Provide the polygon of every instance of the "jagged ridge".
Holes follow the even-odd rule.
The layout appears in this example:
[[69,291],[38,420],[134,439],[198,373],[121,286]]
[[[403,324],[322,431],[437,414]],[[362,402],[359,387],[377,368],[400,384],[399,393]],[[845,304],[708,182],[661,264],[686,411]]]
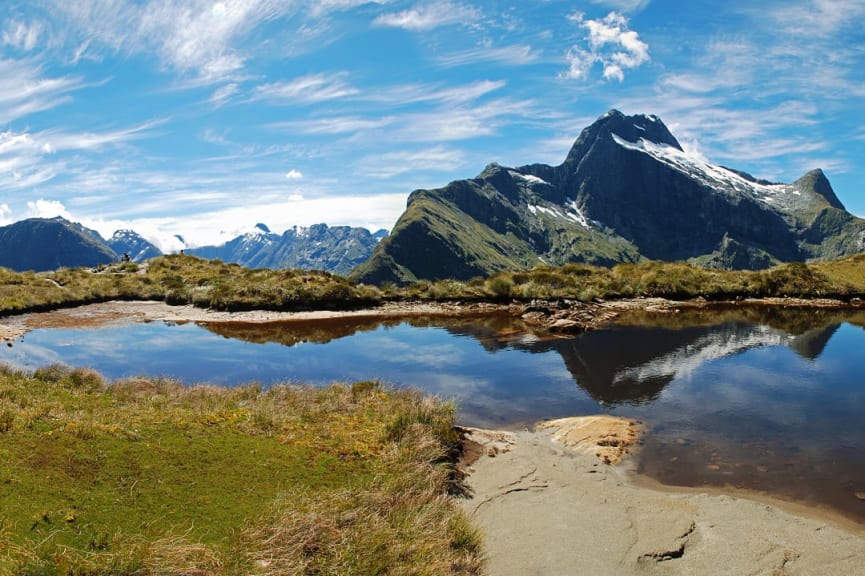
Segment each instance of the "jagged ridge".
[[588,263],[606,265],[644,260],[688,260],[702,265],[723,268],[760,269],[782,262],[838,257],[865,249],[865,221],[847,213],[822,171],[813,170],[792,184],[769,183],[732,169],[714,165],[685,151],[658,116],[627,116],[614,109],[583,130],[562,164],[556,167],[540,164],[509,168],[492,163],[475,179],[455,181],[440,189],[414,190],[390,237],[378,246],[370,259],[351,274],[360,281],[376,283],[386,281],[401,283],[422,279],[469,278],[505,269],[526,269],[541,264]]

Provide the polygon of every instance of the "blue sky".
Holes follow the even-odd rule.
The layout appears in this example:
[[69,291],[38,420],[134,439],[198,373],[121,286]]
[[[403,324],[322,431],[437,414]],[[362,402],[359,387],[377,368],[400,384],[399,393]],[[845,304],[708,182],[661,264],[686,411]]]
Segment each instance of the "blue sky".
[[168,250],[179,248],[172,235],[181,233],[190,245],[219,243],[262,222],[278,233],[293,225],[327,224],[390,228],[404,208],[409,192],[477,175],[487,164],[561,163],[581,130],[609,109],[659,115],[686,148],[713,161],[775,181],[791,182],[812,168],[823,167],[842,202],[856,215],[865,215],[865,0],[736,1],[622,0],[541,1],[477,0],[317,0],[4,0],[0,12],[0,225],[34,216],[64,216],[110,235],[115,229],[131,227]]

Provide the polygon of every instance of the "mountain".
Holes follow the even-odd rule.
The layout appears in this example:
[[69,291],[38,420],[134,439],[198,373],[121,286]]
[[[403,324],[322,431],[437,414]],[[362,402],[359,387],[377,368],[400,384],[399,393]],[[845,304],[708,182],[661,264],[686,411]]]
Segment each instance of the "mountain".
[[865,221],[847,212],[821,170],[813,170],[792,184],[771,183],[733,169],[708,163],[700,157],[686,152],[658,116],[627,116],[613,109],[581,132],[561,166],[535,164],[512,168],[491,164],[474,179],[454,181],[442,188],[416,190],[410,194],[406,208],[389,236],[376,247],[370,259],[351,272],[354,279],[370,283],[392,282],[403,283],[423,279],[468,279],[502,270],[528,269],[544,263],[555,265],[578,262],[602,265],[649,260],[687,261],[709,267],[732,269],[763,269],[781,262],[833,258],[865,250]]
[[141,262],[145,260],[159,256],[163,254],[160,249],[137,233],[127,229],[115,231],[112,237],[106,242],[116,255],[128,254],[130,258],[133,262]]
[[22,220],[0,228],[0,265],[17,271],[44,271],[53,270],[63,267],[90,267],[117,261],[117,256],[98,233],[79,224],[70,222],[60,217],[47,219],[37,218]]
[[267,226],[259,223],[252,232],[241,235],[219,246],[210,246],[188,249],[187,253],[206,258],[236,263],[251,268],[292,268],[324,270],[345,276],[359,264],[368,259],[374,248],[387,233],[384,229],[372,234],[367,229],[344,226],[329,227],[325,224],[318,224],[308,227],[292,227],[281,235],[271,232]]

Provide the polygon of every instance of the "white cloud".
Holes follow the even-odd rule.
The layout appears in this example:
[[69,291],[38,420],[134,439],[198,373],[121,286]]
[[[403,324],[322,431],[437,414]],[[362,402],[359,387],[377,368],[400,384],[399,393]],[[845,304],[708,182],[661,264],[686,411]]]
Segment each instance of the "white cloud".
[[239,89],[239,83],[230,83],[222,86],[213,92],[211,96],[208,100],[208,102],[215,107],[220,107],[226,104]]
[[245,66],[247,55],[243,49],[243,42],[253,29],[274,19],[296,13],[299,4],[292,0],[237,0],[215,3],[211,0],[156,0],[144,3],[131,0],[77,0],[73,2],[59,2],[52,5],[52,10],[65,16],[78,34],[76,45],[88,44],[88,50],[115,52],[139,55],[156,55],[164,67],[186,74],[190,74],[202,83],[217,82],[233,76]]
[[530,117],[534,111],[534,102],[503,99],[495,99],[481,105],[454,107],[444,106],[433,111],[408,114],[402,117],[398,127],[391,136],[397,141],[440,142],[470,139],[495,134],[508,117]]
[[42,67],[29,60],[0,60],[0,78],[4,79],[0,87],[0,125],[7,125],[32,114],[54,108],[68,101],[70,93],[85,86],[80,78],[70,76],[50,78],[44,76]]
[[47,152],[79,150],[93,150],[110,145],[115,145],[152,136],[151,130],[166,122],[163,120],[155,120],[131,127],[118,130],[101,132],[68,133],[57,130],[44,131],[36,135],[42,143],[42,149]]
[[287,179],[292,180],[299,180],[303,178],[303,174],[299,171],[295,169],[292,169],[285,175]]
[[865,15],[865,4],[860,0],[806,0],[796,3],[785,2],[759,6],[746,11],[752,12],[759,18],[769,18],[783,34],[801,35],[811,39],[815,36],[833,36],[845,29],[861,31],[862,19]]
[[523,44],[498,47],[485,46],[444,55],[437,58],[437,62],[448,67],[467,65],[482,62],[493,62],[511,66],[531,64],[539,60],[539,53],[529,45]]
[[651,0],[592,0],[593,3],[603,5],[621,12],[635,12],[640,11],[647,7],[650,4]]
[[437,146],[432,148],[412,151],[403,151],[372,155],[361,159],[358,171],[365,176],[382,179],[387,179],[401,174],[422,171],[451,171],[464,165],[465,161],[463,153],[457,150]]
[[450,86],[443,88],[439,86],[419,83],[394,86],[371,92],[365,97],[369,100],[397,105],[404,105],[429,102],[443,103],[451,106],[473,101],[502,88],[507,84],[504,80],[495,81],[483,80],[467,84]]
[[331,226],[362,226],[371,230],[390,229],[405,208],[406,194],[401,192],[392,194],[378,194],[367,196],[334,196],[307,198],[300,194],[283,195],[282,200],[248,204],[224,209],[170,217],[144,218],[81,219],[82,224],[96,230],[104,237],[110,237],[114,231],[124,228],[133,229],[167,253],[185,247],[173,236],[180,233],[187,242],[188,247],[220,244],[251,229],[258,223],[264,223],[273,231],[280,233],[296,225],[308,226],[313,224],[326,223]]
[[264,100],[276,103],[314,103],[348,97],[358,94],[358,90],[347,83],[344,79],[345,73],[335,74],[316,74],[304,76],[291,81],[283,82],[277,82],[260,85],[255,88],[251,97],[252,101]]
[[382,14],[374,20],[374,25],[401,28],[414,31],[427,31],[441,26],[457,24],[473,26],[482,15],[479,10],[471,6],[455,3],[448,0],[438,0],[429,3],[417,5],[413,8],[399,12]]
[[569,19],[587,31],[586,41],[588,46],[573,46],[565,53],[568,64],[568,70],[560,73],[560,78],[580,80],[587,78],[592,68],[596,63],[602,66],[604,79],[624,81],[625,70],[636,68],[650,60],[648,45],[639,39],[638,33],[628,28],[628,19],[619,13],[611,12],[605,17],[597,20],[588,19],[581,13],[572,14]]
[[28,52],[32,51],[36,47],[43,29],[42,23],[37,22],[33,22],[29,24],[14,20],[7,21],[7,22],[2,34],[2,43],[20,50]]
[[27,205],[29,217],[42,218],[51,218],[59,216],[72,221],[72,217],[61,201],[53,200],[48,200],[41,198],[35,201],[28,201]]
[[364,118],[357,116],[333,116],[335,117],[321,118],[271,124],[270,127],[276,129],[285,129],[300,132],[306,134],[336,134],[355,133],[378,129],[393,123],[395,119],[391,117],[377,119],[373,118]]
[[0,226],[4,226],[11,223],[12,221],[11,217],[12,211],[8,204],[2,203],[0,206]]

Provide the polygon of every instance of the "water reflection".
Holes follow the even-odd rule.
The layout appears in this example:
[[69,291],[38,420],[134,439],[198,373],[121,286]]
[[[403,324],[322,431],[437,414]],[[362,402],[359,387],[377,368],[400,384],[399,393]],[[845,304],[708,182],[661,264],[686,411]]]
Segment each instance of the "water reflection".
[[0,352],[0,360],[31,368],[51,362],[93,367],[112,378],[143,374],[174,376],[185,381],[232,385],[256,380],[265,384],[291,380],[323,385],[336,380],[382,379],[397,385],[414,386],[458,401],[460,423],[488,427],[518,427],[546,418],[604,412],[643,419],[650,427],[639,460],[639,470],[666,483],[681,485],[728,485],[757,490],[829,506],[865,524],[865,504],[854,495],[865,490],[865,386],[861,377],[865,372],[865,312],[746,307],[657,316],[633,316],[630,323],[567,338],[536,331],[505,314],[470,318],[344,319],[305,323],[178,325],[158,323],[91,330],[36,330],[15,346]]

